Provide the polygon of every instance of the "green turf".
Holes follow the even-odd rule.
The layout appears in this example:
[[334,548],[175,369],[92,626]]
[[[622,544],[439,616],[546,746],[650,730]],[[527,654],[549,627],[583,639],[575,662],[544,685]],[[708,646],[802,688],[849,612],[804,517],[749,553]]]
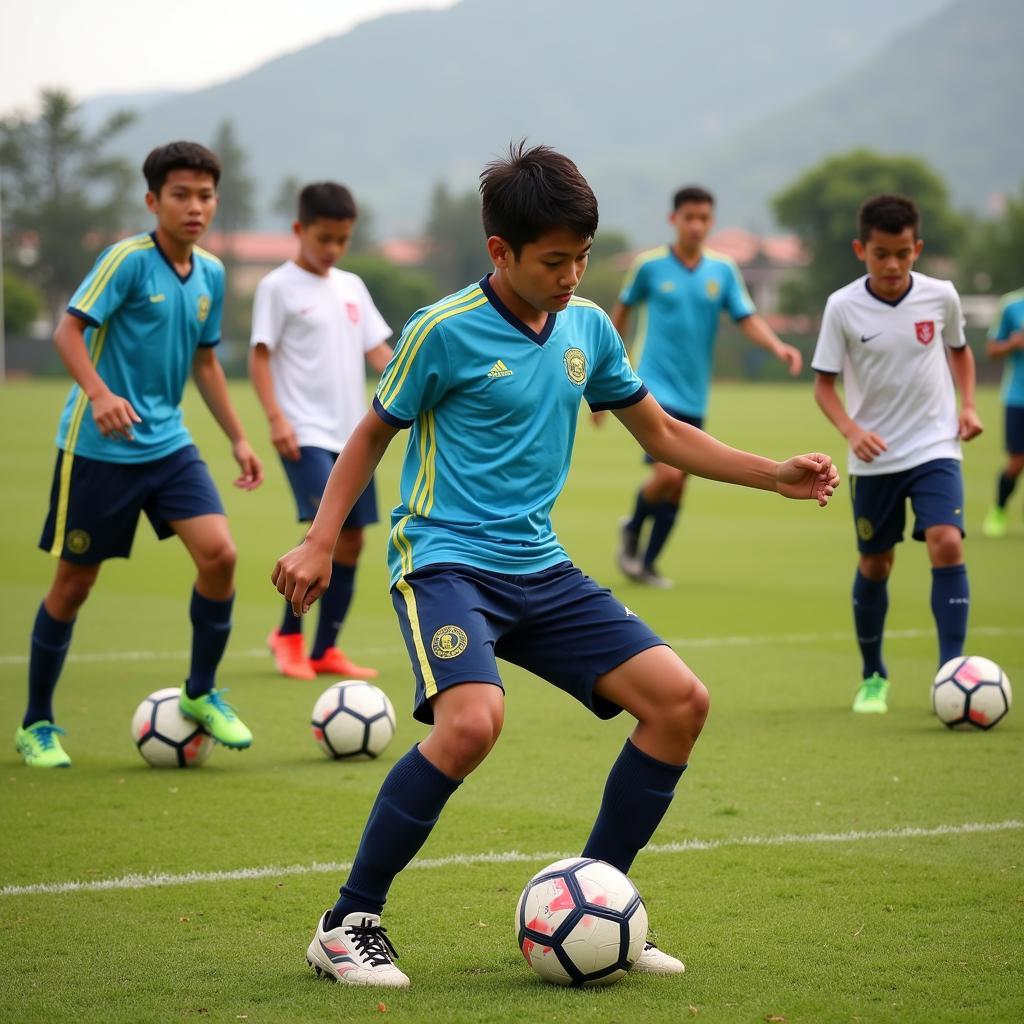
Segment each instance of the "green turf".
[[[541,860],[409,870],[396,883],[385,919],[414,987],[400,994],[345,989],[315,981],[302,958],[313,927],[341,879],[337,870],[119,891],[0,896],[0,1020],[303,1022],[379,1020],[420,1021],[587,1022],[662,1021],[1018,1021],[1024,1017],[1022,830],[768,845],[737,845],[743,837],[852,833],[1023,819],[1020,709],[990,734],[950,734],[931,717],[928,700],[935,659],[927,561],[919,544],[900,548],[892,584],[887,655],[893,682],[888,716],[854,717],[848,708],[860,678],[847,601],[855,557],[847,491],[826,511],[698,480],[661,568],[682,585],[668,593],[625,585],[611,565],[615,528],[643,471],[631,441],[615,422],[598,432],[582,421],[575,465],[554,520],[571,555],[671,641],[712,690],[712,716],[656,843],[722,840],[718,848],[642,854],[633,870],[662,945],[688,962],[682,979],[631,977],[604,992],[562,991],[537,983],[517,952],[510,928],[515,899]],[[176,541],[157,544],[143,522],[132,561],[109,563],[81,617],[56,705],[74,767],[67,772],[30,773],[6,742],[0,750],[0,885],[100,880],[132,873],[203,871],[350,859],[367,810],[389,763],[424,733],[410,718],[411,676],[387,596],[381,526],[371,531],[344,645],[357,660],[377,665],[399,713],[398,736],[381,763],[331,764],[315,748],[307,721],[320,685],[279,680],[260,648],[280,609],[268,579],[275,558],[299,536],[280,467],[268,457],[269,483],[255,495],[232,492],[230,453],[193,395],[186,414],[225,497],[240,553],[235,629],[220,679],[257,737],[249,752],[218,750],[198,772],[151,771],[134,751],[127,726],[137,701],[151,690],[180,683],[186,670],[190,565]],[[591,824],[606,772],[629,727],[625,720],[601,724],[540,681],[509,668],[507,727],[495,752],[451,802],[423,857],[519,850],[528,855],[579,850]],[[0,392],[0,459],[3,496],[0,720],[12,738],[22,709],[28,632],[53,564],[35,546],[52,474],[52,433],[65,389],[52,383],[17,383]],[[970,651],[988,655],[1024,682],[1024,633],[1019,583],[1024,547],[1019,495],[1005,541],[985,541],[978,531],[1001,459],[998,397],[985,391],[980,407],[990,432],[967,448],[968,563],[973,584]],[[842,455],[837,438],[817,412],[808,387],[716,385],[710,425],[726,441],[778,456],[819,448]],[[270,452],[254,401],[242,384],[234,392],[255,442]],[[401,444],[396,444],[377,478],[384,506],[393,503]]]

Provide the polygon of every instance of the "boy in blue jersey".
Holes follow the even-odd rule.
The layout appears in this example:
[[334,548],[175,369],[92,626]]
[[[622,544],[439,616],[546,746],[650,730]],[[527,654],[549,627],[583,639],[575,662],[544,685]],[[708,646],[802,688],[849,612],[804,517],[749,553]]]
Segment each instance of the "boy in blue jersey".
[[[640,254],[629,271],[610,319],[625,340],[632,310],[640,312],[636,336],[643,349],[637,371],[663,408],[677,419],[702,430],[707,406],[720,313],[727,312],[749,340],[784,362],[795,377],[803,368],[800,350],[781,341],[756,311],[734,261],[703,245],[713,225],[713,196],[704,188],[690,185],[677,191],[669,220],[676,232],[675,242]],[[658,572],[655,564],[676,522],[685,486],[686,474],[673,466],[653,461],[651,474],[636,495],[633,514],[620,522],[619,566],[625,575],[638,582],[665,589],[673,583]],[[641,554],[641,536],[648,519],[652,523],[646,545]]]
[[1005,408],[1005,443],[1008,459],[997,480],[996,504],[989,509],[983,524],[983,534],[996,539],[1006,534],[1006,505],[1024,468],[1024,290],[1018,290],[1003,296],[995,319],[990,329],[986,353],[993,359],[1005,360],[1002,395]]
[[198,568],[190,609],[193,631],[190,672],[181,692],[180,709],[221,743],[238,749],[250,746],[252,735],[214,685],[215,675],[230,633],[234,585],[235,549],[217,491],[183,423],[180,401],[190,371],[208,408],[229,439],[241,472],[234,485],[250,491],[262,482],[262,465],[250,446],[228,396],[224,374],[213,350],[219,339],[225,275],[220,261],[195,245],[215,215],[220,166],[215,154],[197,143],[175,142],[151,151],[142,167],[148,188],[146,204],[157,220],[154,232],[133,236],[106,249],[74,295],[53,339],[74,383],[61,417],[50,509],[39,546],[58,559],[54,580],[37,613],[31,640],[28,706],[15,743],[27,764],[37,767],[69,767],[54,720],[51,700],[68,650],[77,613],[86,600],[106,558],[129,556],[140,512],[145,512],[159,538],[178,535]]
[[[550,149],[520,145],[486,167],[481,177],[483,223],[494,271],[479,282],[415,314],[408,322],[373,402],[337,461],[306,540],[276,563],[272,580],[298,613],[305,613],[330,583],[332,547],[346,517],[396,433],[411,427],[389,545],[393,601],[417,681],[414,716],[433,730],[397,762],[381,787],[339,901],[320,920],[306,957],[318,973],[350,984],[406,987],[410,980],[394,965],[394,949],[379,921],[390,885],[423,845],[449,797],[487,755],[501,733],[505,699],[495,657],[520,665],[566,691],[602,719],[627,710],[638,722],[611,771],[595,825],[582,853],[627,871],[662,819],[708,712],[708,690],[668,646],[620,602],[573,566],[551,529],[550,512],[568,472],[580,402],[613,411],[651,455],[690,472],[826,504],[839,479],[827,455],[813,454],[778,463],[732,449],[666,414],[634,373],[612,324],[596,305],[575,295],[598,223],[597,200],[574,163]],[[633,970],[678,974],[682,963],[648,943]]]

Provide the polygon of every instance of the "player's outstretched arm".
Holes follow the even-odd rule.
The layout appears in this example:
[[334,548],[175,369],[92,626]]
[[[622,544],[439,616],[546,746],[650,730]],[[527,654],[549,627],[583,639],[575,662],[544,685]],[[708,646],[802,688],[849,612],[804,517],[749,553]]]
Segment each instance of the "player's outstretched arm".
[[798,376],[802,370],[803,358],[799,349],[782,341],[763,318],[756,313],[739,321],[739,327],[746,337],[754,344],[766,350],[782,362],[786,364],[792,376]]
[[960,408],[958,416],[959,426],[959,438],[965,442],[983,433],[983,426],[975,407],[975,363],[972,350],[965,344],[963,347],[949,350],[949,362],[951,371],[960,399]]
[[825,506],[839,484],[839,476],[829,456],[819,453],[796,456],[781,463],[724,445],[705,432],[677,420],[665,413],[652,396],[648,395],[635,405],[614,412],[654,460],[702,477],[776,492],[790,498],[812,499]]
[[284,458],[290,461],[298,461],[301,455],[297,437],[292,425],[281,409],[277,402],[270,366],[270,349],[264,344],[256,344],[250,348],[249,367],[251,382],[267,417],[271,441],[276,451]]
[[363,418],[345,445],[331,472],[315,518],[302,543],[278,559],[271,576],[272,583],[291,604],[296,615],[304,614],[327,588],[331,577],[332,553],[342,526],[356,501],[366,487],[392,439],[398,432],[397,428],[385,423],[372,409]]

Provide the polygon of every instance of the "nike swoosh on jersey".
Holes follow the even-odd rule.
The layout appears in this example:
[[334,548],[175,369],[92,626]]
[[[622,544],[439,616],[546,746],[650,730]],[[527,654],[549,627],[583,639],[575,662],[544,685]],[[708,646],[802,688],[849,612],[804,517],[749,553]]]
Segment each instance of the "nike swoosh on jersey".
[[868,336],[861,335],[860,338],[861,343],[866,343],[878,337],[883,332],[876,332],[878,333]]

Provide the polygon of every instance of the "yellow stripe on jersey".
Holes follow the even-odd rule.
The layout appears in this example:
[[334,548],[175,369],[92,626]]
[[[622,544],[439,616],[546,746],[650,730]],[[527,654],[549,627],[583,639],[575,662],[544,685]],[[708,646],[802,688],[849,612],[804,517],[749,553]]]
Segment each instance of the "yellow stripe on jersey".
[[420,434],[419,452],[420,462],[419,468],[410,497],[410,508],[413,513],[421,513],[423,508],[417,508],[417,496],[427,477],[428,455],[428,445],[432,442],[428,417],[426,412],[422,412],[418,418],[418,422]]
[[[420,325],[426,322],[419,332],[419,336],[414,344],[412,334],[402,356],[408,351],[399,377],[399,367],[397,363],[392,378],[397,378],[392,387],[390,379],[387,385],[378,389],[378,397],[385,410],[392,403],[399,393],[419,350],[434,327],[450,317],[470,311],[487,303],[489,299],[478,289],[467,298],[475,294],[480,296],[467,305],[458,305],[420,321]],[[390,393],[384,394],[390,386]]]
[[405,536],[404,529],[406,523],[411,519],[413,515],[405,515],[393,528],[390,535],[390,541],[397,549],[399,553],[403,575],[408,575],[412,570],[412,553],[411,544]]
[[640,269],[647,263],[653,260],[665,257],[669,251],[667,245],[663,245],[640,253],[636,256],[627,273],[620,288],[620,293],[631,287]]
[[431,438],[431,449],[429,459],[427,482],[427,488],[428,500],[423,515],[429,517],[433,505],[435,493],[436,465],[437,438],[435,420],[435,414],[433,410],[429,410],[427,414]]
[[147,235],[127,240],[114,246],[103,259],[89,288],[75,308],[82,312],[88,312],[105,288],[122,262],[132,253],[152,248],[154,243],[152,238]]
[[223,268],[224,264],[215,254],[198,246],[193,246],[193,252],[213,263],[216,266]]
[[420,628],[417,605],[414,593],[411,587],[404,578],[400,578],[395,585],[405,599],[411,632],[418,662],[424,682],[426,698],[434,697],[438,691],[437,685],[427,656]]
[[588,299],[574,295],[570,300],[569,305],[586,307],[601,310],[602,308],[596,303]]

